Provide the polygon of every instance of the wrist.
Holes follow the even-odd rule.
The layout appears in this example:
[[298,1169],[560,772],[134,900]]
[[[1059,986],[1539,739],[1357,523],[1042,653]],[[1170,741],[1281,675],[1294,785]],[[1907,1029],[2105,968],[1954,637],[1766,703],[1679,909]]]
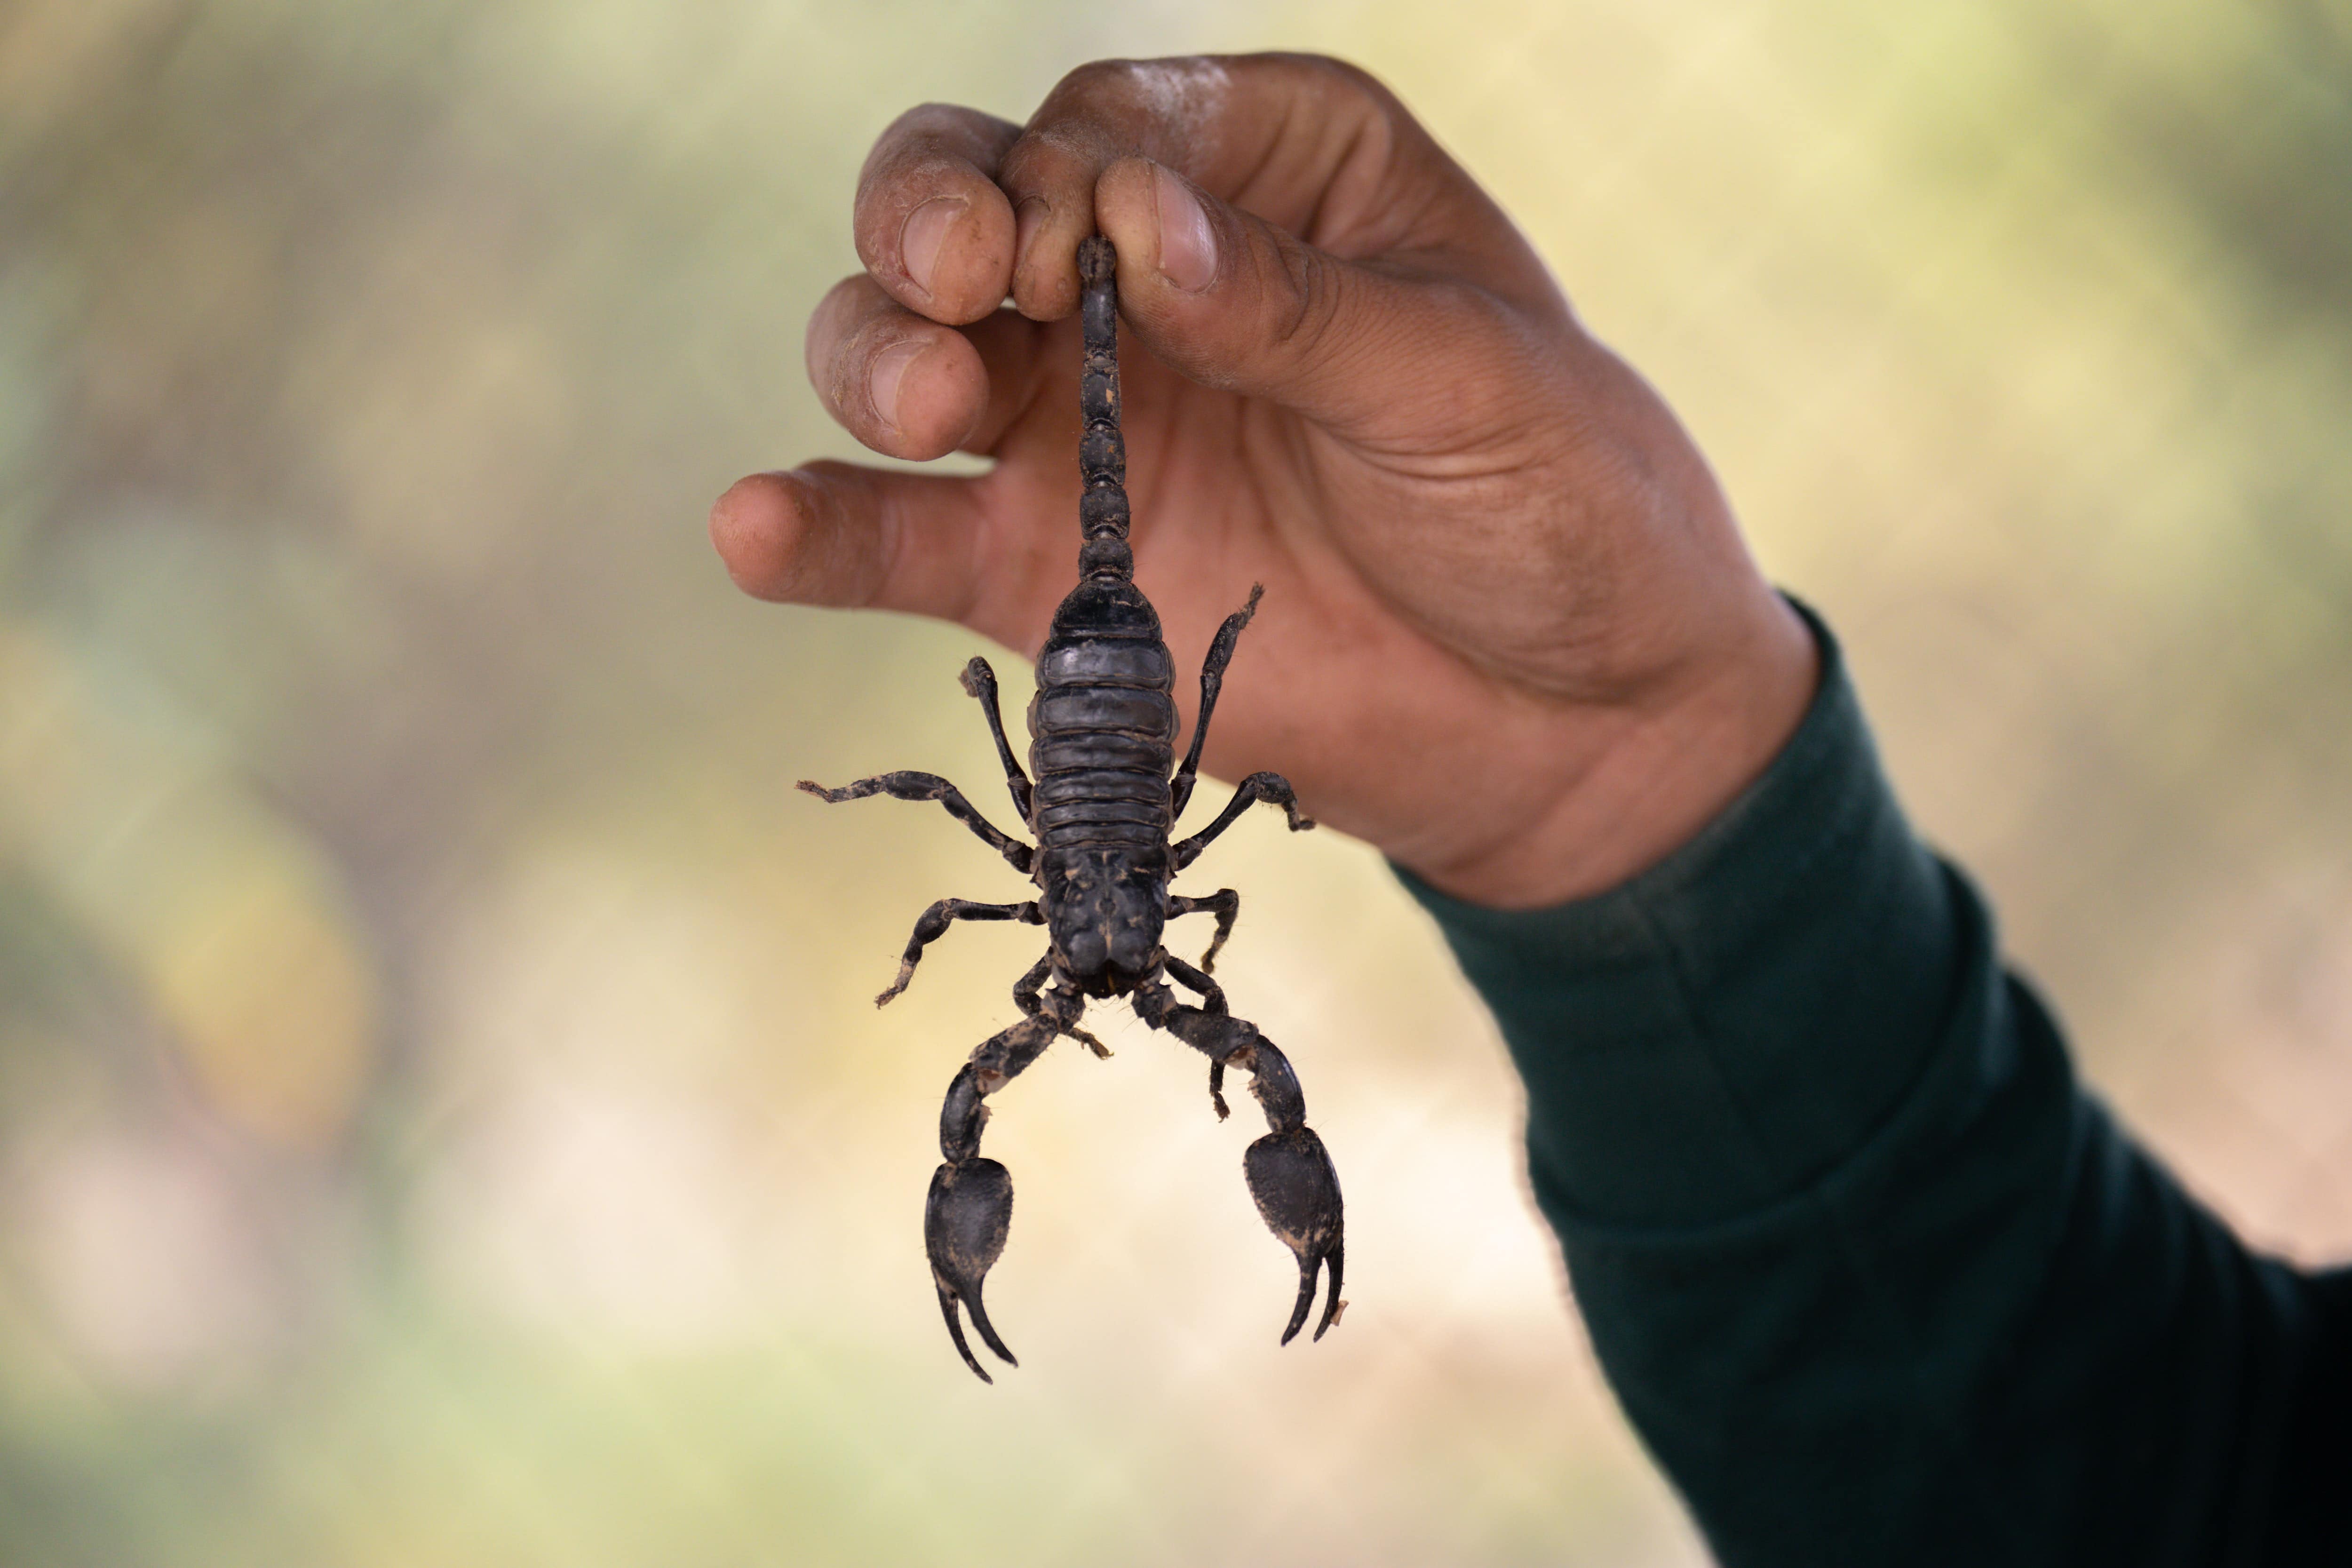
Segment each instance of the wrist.
[[1524,765],[1563,781],[1494,831],[1459,842],[1402,847],[1391,857],[1433,888],[1465,901],[1508,910],[1544,908],[1593,896],[1642,873],[1689,841],[1759,778],[1797,730],[1816,691],[1821,658],[1812,632],[1792,605],[1759,583],[1759,598],[1738,638],[1666,692],[1604,710],[1588,708],[1560,714],[1549,758],[1496,759],[1489,766]]

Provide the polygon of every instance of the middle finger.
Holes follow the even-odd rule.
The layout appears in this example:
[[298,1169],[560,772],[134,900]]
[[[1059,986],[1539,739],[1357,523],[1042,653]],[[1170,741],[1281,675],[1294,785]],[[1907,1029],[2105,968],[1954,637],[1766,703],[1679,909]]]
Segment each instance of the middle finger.
[[1000,310],[962,329],[943,326],[897,303],[872,277],[861,274],[845,279],[826,294],[811,317],[805,344],[807,373],[828,412],[864,445],[887,456],[925,461],[959,449],[992,455],[1008,428],[1033,402],[1036,377],[1047,367],[1043,341],[1052,329]]

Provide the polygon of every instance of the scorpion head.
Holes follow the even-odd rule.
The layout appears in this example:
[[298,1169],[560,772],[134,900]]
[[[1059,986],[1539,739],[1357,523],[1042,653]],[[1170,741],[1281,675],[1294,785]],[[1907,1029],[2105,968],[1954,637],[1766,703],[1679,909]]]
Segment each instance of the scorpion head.
[[1170,873],[1164,847],[1122,847],[1056,851],[1041,858],[1038,872],[1053,943],[1073,983],[1089,997],[1125,995],[1153,974],[1165,921],[1165,887]]

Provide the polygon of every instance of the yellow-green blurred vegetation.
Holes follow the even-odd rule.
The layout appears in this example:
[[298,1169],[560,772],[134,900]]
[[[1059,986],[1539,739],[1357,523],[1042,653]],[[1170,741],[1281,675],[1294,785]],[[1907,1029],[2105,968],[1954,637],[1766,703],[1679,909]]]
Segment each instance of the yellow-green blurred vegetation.
[[18,0],[0,10],[0,1559],[11,1564],[539,1564],[1694,1563],[1700,1554],[1592,1371],[1517,1166],[1515,1089],[1492,1031],[1426,926],[1362,847],[1253,820],[1217,856],[1249,904],[1228,961],[1234,1000],[1291,1051],[1349,1186],[1352,1313],[1324,1343],[1276,1351],[1292,1265],[1258,1226],[1190,1053],[1122,1026],[1109,1064],[1058,1049],[1000,1103],[990,1148],[1015,1171],[1022,1207],[992,1302],[1024,1367],[982,1389],[941,1334],[918,1235],[940,1094],[965,1050],[1003,1024],[1034,932],[961,928],[887,1012],[871,1006],[914,914],[934,896],[1013,897],[1006,872],[941,814],[885,804],[827,813],[789,783],[919,766],[992,793],[992,753],[954,677],[974,639],[947,627],[756,605],[734,594],[703,539],[703,508],[737,474],[846,449],[803,382],[800,323],[853,258],[845,216],[864,148],[903,107],[944,99],[1020,118],[1065,68],[1098,55],[1303,47],[1380,71],[1522,221],[1592,324],[1659,383],[1714,456],[1769,569],[1841,627],[1915,816],[1991,889],[2014,952],[2067,1014],[2091,1075],[2197,1188],[2263,1243],[2317,1258],[2352,1238],[2352,4],[1834,0],[1190,4]]

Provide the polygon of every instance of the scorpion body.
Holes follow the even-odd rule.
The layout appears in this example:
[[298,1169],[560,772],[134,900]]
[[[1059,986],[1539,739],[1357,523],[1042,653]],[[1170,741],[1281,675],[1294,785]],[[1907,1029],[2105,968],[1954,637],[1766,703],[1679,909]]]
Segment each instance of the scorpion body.
[[[1036,664],[1036,695],[1028,712],[1030,776],[1018,763],[1003,731],[995,676],[984,658],[971,659],[961,679],[987,720],[1017,813],[1037,839],[1034,848],[998,831],[946,780],[925,773],[890,773],[831,790],[804,780],[800,787],[835,803],[878,795],[938,802],[1037,884],[1037,898],[1015,904],[943,899],[920,916],[882,1005],[907,987],[926,946],[959,920],[1017,921],[1047,928],[1049,950],[1013,988],[1023,1019],[979,1046],[950,1085],[940,1120],[942,1160],[927,1196],[924,1237],[943,1316],[958,1352],[982,1382],[992,1382],[965,1341],[959,1304],[992,1353],[1017,1365],[986,1315],[982,1283],[1005,1247],[1013,1202],[1010,1173],[979,1152],[987,1100],[1064,1036],[1109,1055],[1079,1024],[1087,1001],[1126,998],[1143,1020],[1207,1056],[1212,1102],[1221,1121],[1229,1111],[1221,1089],[1228,1067],[1247,1070],[1271,1130],[1245,1152],[1244,1175],[1263,1219],[1297,1257],[1302,1279],[1283,1344],[1304,1327],[1325,1264],[1329,1280],[1317,1339],[1339,1319],[1344,1252],[1341,1199],[1335,1170],[1318,1134],[1307,1126],[1299,1084],[1282,1051],[1231,1010],[1210,973],[1239,912],[1238,894],[1227,888],[1202,899],[1171,893],[1170,882],[1255,802],[1281,805],[1294,831],[1309,827],[1286,781],[1273,773],[1252,773],[1207,828],[1179,842],[1171,836],[1192,793],[1203,741],[1226,668],[1262,590],[1220,626],[1202,668],[1201,705],[1187,754],[1177,763],[1173,665],[1152,605],[1133,580],[1118,370],[1114,249],[1098,236],[1082,243],[1080,581],[1058,606]],[[1199,911],[1214,916],[1214,935],[1199,968],[1168,953],[1162,941],[1168,920]],[[1170,979],[1202,998],[1198,1007],[1178,1000]]]

